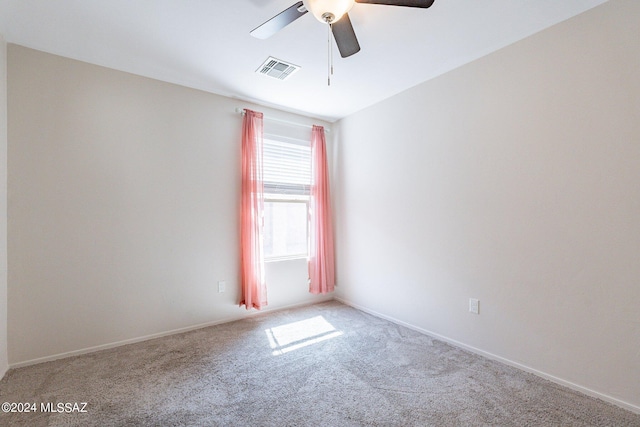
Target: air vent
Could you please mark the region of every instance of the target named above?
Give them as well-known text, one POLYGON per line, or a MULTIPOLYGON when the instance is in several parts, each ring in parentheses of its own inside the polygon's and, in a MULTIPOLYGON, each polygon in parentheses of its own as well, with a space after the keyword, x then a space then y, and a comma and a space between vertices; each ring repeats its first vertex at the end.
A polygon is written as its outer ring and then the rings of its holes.
POLYGON ((277 79, 281 80, 285 80, 302 67, 294 65, 272 57, 270 57, 255 71, 258 73, 277 79))

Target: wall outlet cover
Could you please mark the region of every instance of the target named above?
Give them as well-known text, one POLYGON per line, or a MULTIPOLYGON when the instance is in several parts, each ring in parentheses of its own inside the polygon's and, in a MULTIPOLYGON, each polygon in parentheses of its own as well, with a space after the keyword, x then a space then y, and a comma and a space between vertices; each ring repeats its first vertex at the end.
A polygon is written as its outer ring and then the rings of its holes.
POLYGON ((469 312, 476 314, 479 314, 479 301, 478 299, 470 298, 469 301, 469 312))

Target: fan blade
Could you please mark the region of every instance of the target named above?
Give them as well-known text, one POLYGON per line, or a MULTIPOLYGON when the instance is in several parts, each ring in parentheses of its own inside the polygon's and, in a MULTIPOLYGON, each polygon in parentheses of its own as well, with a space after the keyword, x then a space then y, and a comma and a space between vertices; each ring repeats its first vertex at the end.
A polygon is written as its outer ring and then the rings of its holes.
POLYGON ((421 8, 429 8, 434 2, 434 0, 354 0, 358 3, 379 4, 383 5, 398 6, 412 7, 421 8))
POLYGON ((348 15, 347 13, 335 23, 331 24, 333 35, 341 55, 344 58, 348 57, 360 51, 360 47, 354 30, 348 15))
POLYGON ((270 37, 286 26, 305 14, 308 12, 303 6, 303 2, 300 1, 285 10, 267 21, 254 29, 249 33, 253 36, 260 39, 265 39, 270 37))

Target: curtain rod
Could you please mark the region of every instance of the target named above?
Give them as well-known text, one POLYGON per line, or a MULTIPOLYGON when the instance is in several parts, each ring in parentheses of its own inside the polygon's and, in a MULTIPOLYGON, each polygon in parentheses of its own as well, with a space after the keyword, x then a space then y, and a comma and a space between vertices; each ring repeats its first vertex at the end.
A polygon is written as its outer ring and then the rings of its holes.
MULTIPOLYGON (((312 126, 313 125, 308 125, 294 122, 280 119, 278 119, 266 116, 263 116, 264 120, 265 120, 282 123, 284 124, 303 127, 310 128, 311 130, 312 126)), ((235 107, 235 112, 239 114, 244 115, 244 109, 243 109, 239 107, 235 107)), ((331 130, 323 127, 326 133, 330 133, 332 131, 331 130)))

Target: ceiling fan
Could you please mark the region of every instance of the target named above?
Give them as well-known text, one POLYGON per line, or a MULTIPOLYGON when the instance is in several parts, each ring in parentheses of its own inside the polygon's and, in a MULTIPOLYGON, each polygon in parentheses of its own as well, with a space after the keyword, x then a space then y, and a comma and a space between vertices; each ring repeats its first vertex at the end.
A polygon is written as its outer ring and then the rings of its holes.
POLYGON ((296 3, 251 31, 252 36, 262 39, 268 38, 309 11, 321 22, 329 25, 341 55, 345 59, 361 50, 348 14, 355 3, 362 3, 421 8, 429 8, 435 0, 304 0, 296 3))

